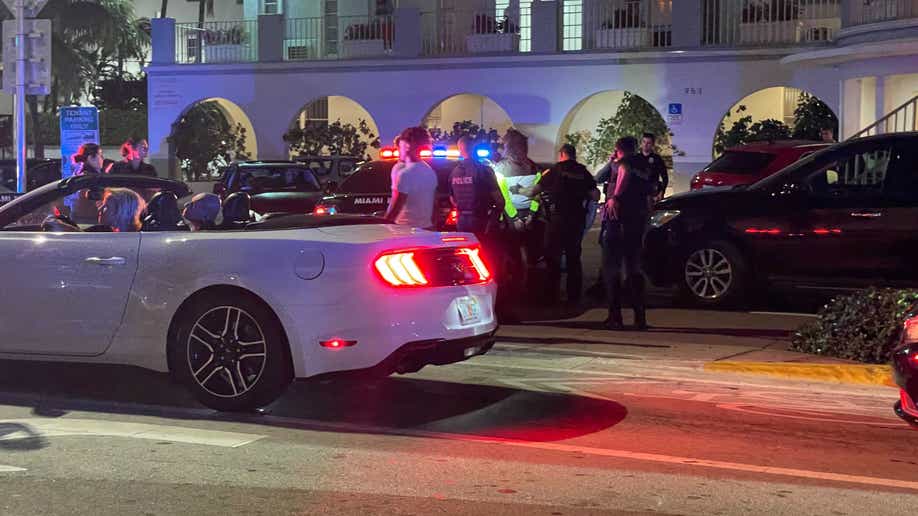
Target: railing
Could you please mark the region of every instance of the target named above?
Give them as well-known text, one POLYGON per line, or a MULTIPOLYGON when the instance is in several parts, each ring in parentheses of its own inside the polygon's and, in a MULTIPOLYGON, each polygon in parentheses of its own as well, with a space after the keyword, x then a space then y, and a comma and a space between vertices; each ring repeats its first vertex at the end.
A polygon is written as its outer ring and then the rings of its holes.
POLYGON ((421 16, 422 38, 422 54, 426 56, 441 56, 494 53, 511 53, 520 51, 520 25, 509 17, 498 15, 496 7, 480 9, 445 9, 438 12, 423 12, 421 16))
POLYGON ((857 0, 849 3, 849 12, 848 25, 853 26, 918 17, 918 0, 857 0))
POLYGON ((668 47, 672 45, 672 0, 601 0, 585 4, 581 2, 574 2, 563 12, 562 41, 564 50, 628 49, 668 47), (570 35, 577 32, 572 26, 580 27, 580 41, 570 35), (580 17, 576 14, 579 7, 580 17))
POLYGON ((241 21, 207 22, 200 29, 196 23, 176 24, 176 62, 181 64, 196 63, 228 63, 253 62, 258 60, 257 40, 258 41, 257 20, 245 20, 241 21))
POLYGON ((392 16, 347 16, 339 18, 339 24, 341 39, 338 56, 342 58, 352 58, 385 56, 391 52, 395 34, 394 20, 392 16))
POLYGON ((875 122, 851 137, 854 138, 890 133, 918 131, 918 99, 918 95, 875 122))
POLYGON ((702 7, 702 44, 709 46, 760 46, 764 45, 814 43, 832 41, 841 26, 841 0, 704 0, 702 7))
POLYGON ((322 18, 316 17, 312 18, 286 19, 284 43, 284 60, 313 60, 325 58, 328 54, 328 44, 324 21, 322 18))

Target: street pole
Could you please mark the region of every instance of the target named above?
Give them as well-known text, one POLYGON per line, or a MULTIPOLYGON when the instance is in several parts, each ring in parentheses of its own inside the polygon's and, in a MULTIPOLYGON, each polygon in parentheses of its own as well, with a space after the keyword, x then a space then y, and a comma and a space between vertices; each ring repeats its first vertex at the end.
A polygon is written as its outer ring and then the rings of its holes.
POLYGON ((25 0, 17 0, 15 5, 18 31, 16 37, 17 54, 15 108, 14 116, 16 157, 17 161, 17 192, 24 193, 27 187, 26 168, 27 147, 26 134, 25 102, 26 92, 26 65, 27 61, 26 46, 27 36, 25 18, 25 0))

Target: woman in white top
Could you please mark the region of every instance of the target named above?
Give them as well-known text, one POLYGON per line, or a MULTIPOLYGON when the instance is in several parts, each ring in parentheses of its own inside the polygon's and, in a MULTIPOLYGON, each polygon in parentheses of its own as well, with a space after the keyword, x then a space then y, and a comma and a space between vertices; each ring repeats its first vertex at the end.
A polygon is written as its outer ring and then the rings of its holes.
POLYGON ((397 139, 400 158, 405 164, 393 176, 393 195, 386 215, 387 219, 397 224, 433 230, 436 226, 434 204, 438 184, 437 175, 429 165, 420 158, 420 151, 431 146, 430 134, 424 127, 413 127, 404 130, 397 139))

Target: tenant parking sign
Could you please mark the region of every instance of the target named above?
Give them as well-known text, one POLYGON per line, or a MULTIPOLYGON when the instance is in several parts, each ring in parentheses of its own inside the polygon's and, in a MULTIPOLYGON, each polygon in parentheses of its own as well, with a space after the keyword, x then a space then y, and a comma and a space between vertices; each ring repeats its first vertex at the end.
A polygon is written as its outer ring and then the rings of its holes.
POLYGON ((680 125, 683 120, 683 105, 680 103, 668 103, 667 120, 669 125, 680 125))
POLYGON ((60 118, 62 166, 62 179, 69 177, 73 174, 74 163, 71 158, 78 151, 80 146, 85 143, 99 143, 99 126, 98 111, 96 107, 75 107, 60 107, 60 118))

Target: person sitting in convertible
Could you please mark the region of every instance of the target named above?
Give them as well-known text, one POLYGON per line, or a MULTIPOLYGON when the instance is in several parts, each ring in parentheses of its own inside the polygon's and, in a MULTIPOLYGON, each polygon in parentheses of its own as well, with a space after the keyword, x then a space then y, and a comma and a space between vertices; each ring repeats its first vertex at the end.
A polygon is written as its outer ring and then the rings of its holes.
POLYGON ((182 216, 188 222, 188 226, 191 231, 196 231, 216 228, 216 220, 221 210, 221 203, 220 199, 217 195, 210 193, 201 193, 194 196, 190 202, 186 203, 182 216))
POLYGON ((139 194, 132 190, 123 188, 107 189, 98 212, 98 220, 101 225, 110 227, 112 232, 139 232, 142 226, 141 215, 145 208, 145 203, 139 194))

